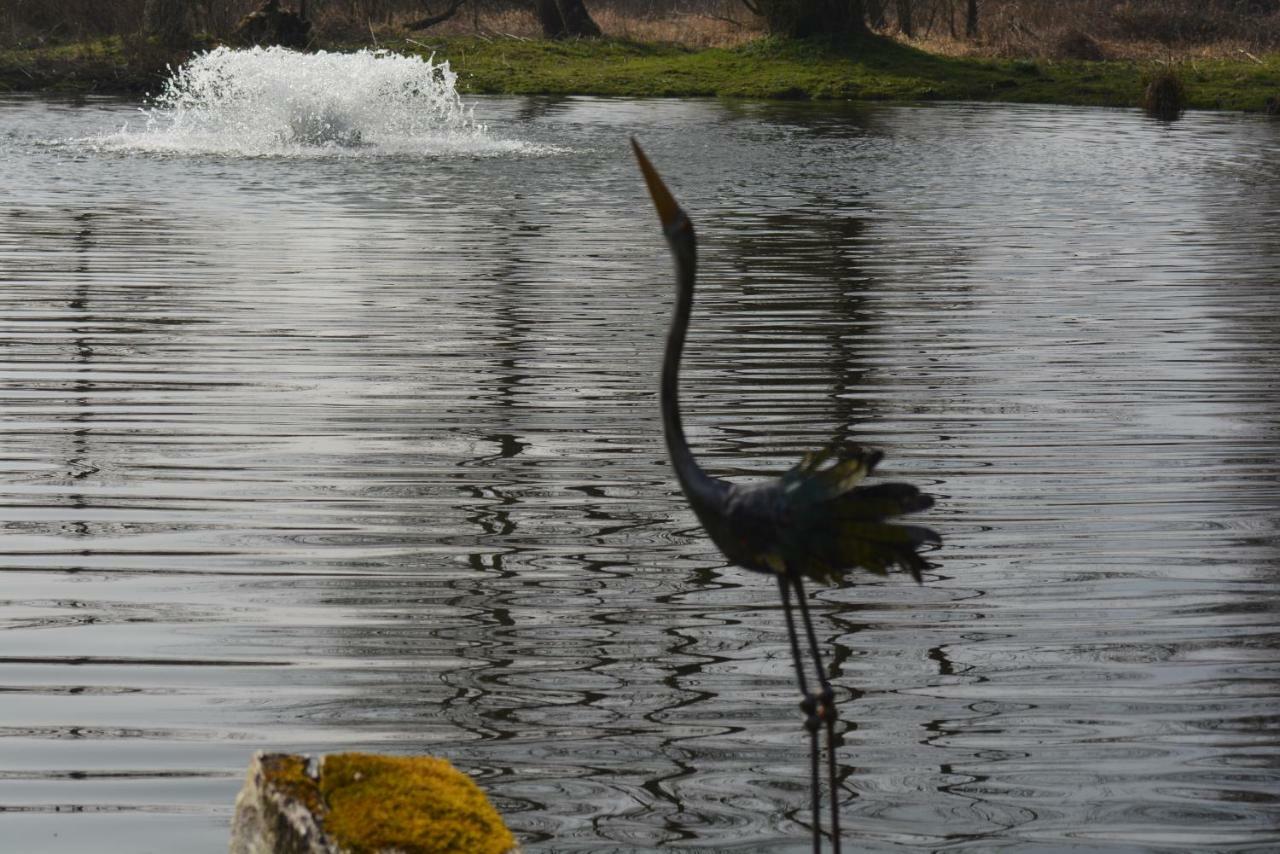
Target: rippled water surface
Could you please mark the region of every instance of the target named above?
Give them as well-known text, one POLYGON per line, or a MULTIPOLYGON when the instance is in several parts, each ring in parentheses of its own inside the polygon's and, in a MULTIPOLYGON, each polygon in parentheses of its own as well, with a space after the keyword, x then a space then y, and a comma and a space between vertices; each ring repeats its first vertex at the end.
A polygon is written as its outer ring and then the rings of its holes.
POLYGON ((927 520, 946 537, 923 587, 902 575, 814 592, 815 613, 845 714, 839 752, 848 846, 866 850, 1273 850, 1280 845, 1280 547, 1280 122, 1238 115, 1192 114, 1172 126, 1120 111, 963 105, 859 108, 692 101, 478 100, 475 115, 495 144, 481 150, 324 149, 251 155, 136 146, 136 104, 0 100, 0 837, 11 852, 224 851, 233 798, 254 750, 434 752, 478 776, 529 851, 807 851, 807 762, 784 625, 771 582, 723 564, 677 493, 661 444, 655 376, 672 296, 669 261, 625 142, 637 133, 699 226, 704 271, 683 384, 691 439, 713 472, 745 478, 778 470, 836 436, 885 449, 884 474, 919 482, 940 498, 927 520))

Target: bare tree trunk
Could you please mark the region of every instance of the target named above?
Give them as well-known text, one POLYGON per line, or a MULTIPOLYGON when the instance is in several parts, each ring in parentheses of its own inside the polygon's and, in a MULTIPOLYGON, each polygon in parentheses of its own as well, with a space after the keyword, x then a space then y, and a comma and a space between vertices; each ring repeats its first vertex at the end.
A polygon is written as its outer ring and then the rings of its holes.
POLYGON ((977 0, 967 0, 967 8, 965 32, 968 38, 975 38, 978 33, 978 13, 977 0))
POLYGON ((866 5, 867 9, 866 14, 871 27, 878 30, 882 30, 887 26, 886 9, 886 4, 887 0, 867 0, 866 5))
POLYGON ((535 11, 543 30, 544 36, 549 38, 598 37, 602 34, 599 27, 590 16, 582 0, 535 0, 535 11))
POLYGON ((191 42, 191 33, 189 23, 189 9, 187 0, 146 0, 143 10, 142 32, 144 36, 154 38, 166 45, 181 45, 191 42))
POLYGON ((561 38, 564 34, 563 20, 560 15, 559 9, 554 0, 534 0, 534 12, 539 21, 544 35, 549 38, 561 38))
POLYGON ((591 17, 586 8, 583 0, 557 0, 558 5, 569 35, 577 37, 598 37, 602 35, 601 29, 591 17))
POLYGON ((405 27, 410 30, 420 30, 428 28, 452 18, 465 3, 467 0, 449 0, 449 4, 445 10, 438 14, 430 15, 427 17, 405 24, 405 27))
POLYGON ((911 0, 896 0, 896 6, 897 18, 899 29, 905 37, 910 38, 914 37, 914 30, 911 0))
POLYGON ((844 37, 861 35, 867 32, 864 0, 754 0, 747 7, 765 19, 770 34, 796 38, 804 38, 816 36, 831 36, 844 37))
POLYGON ((938 14, 938 4, 929 4, 928 11, 928 17, 924 25, 924 37, 928 37, 932 33, 932 29, 938 14))

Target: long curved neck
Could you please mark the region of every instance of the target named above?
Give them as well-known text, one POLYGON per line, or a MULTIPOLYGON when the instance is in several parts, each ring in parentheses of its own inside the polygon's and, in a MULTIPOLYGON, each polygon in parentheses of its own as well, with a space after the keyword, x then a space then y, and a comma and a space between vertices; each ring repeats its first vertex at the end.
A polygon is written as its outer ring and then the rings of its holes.
POLYGON ((701 500, 708 500, 715 491, 714 481, 697 463, 691 452, 683 429, 678 398, 679 370, 691 314, 693 302, 696 257, 691 234, 689 241, 672 242, 672 248, 676 256, 677 280, 677 293, 672 322, 667 338, 662 369, 660 397, 664 434, 670 457, 683 491, 696 507, 701 500))

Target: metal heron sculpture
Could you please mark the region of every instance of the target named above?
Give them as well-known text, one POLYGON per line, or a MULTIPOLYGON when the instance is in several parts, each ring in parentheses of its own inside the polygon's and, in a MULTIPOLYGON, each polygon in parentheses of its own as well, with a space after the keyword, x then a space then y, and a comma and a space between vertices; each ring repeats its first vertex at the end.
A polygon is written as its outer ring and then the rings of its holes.
POLYGON ((884 575, 894 566, 907 570, 918 583, 927 564, 918 551, 925 545, 940 544, 940 537, 930 528, 893 522, 894 517, 929 509, 934 500, 909 483, 860 484, 882 458, 882 453, 853 446, 810 453, 781 477, 761 483, 737 484, 710 476, 694 459, 683 431, 678 398, 679 369, 692 308, 696 274, 696 240, 691 221, 676 202, 634 138, 632 145, 675 262, 677 293, 673 320, 666 343, 661 379, 661 410, 666 443, 681 489, 708 535, 729 561, 746 569, 774 575, 780 590, 809 738, 814 852, 821 851, 818 729, 825 728, 833 849, 840 851, 839 809, 833 742, 836 708, 807 605, 804 581, 837 582, 856 567, 884 575), (792 609, 793 596, 799 608, 819 690, 811 693, 792 609))

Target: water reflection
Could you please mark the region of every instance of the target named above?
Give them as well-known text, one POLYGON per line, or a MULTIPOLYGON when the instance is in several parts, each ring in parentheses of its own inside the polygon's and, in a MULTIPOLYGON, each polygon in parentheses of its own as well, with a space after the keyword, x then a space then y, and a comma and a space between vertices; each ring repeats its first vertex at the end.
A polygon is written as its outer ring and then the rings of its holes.
POLYGON ((821 592, 815 614, 841 694, 844 823, 862 848, 1227 849, 1275 845, 1277 382, 1274 213, 1280 129, 1260 119, 1194 114, 1169 127, 1123 112, 957 105, 914 109, 574 100, 486 100, 480 114, 497 132, 559 153, 504 161, 186 159, 96 152, 74 142, 125 119, 129 105, 7 100, 3 185, 13 205, 0 223, 2 528, 0 834, 19 850, 220 849, 238 777, 252 749, 378 749, 440 752, 482 777, 530 850, 807 850, 807 766, 782 618, 771 585, 722 564, 678 498, 661 443, 654 381, 671 297, 667 264, 624 146, 633 131, 664 161, 701 230, 705 269, 684 378, 691 441, 717 474, 777 472, 835 436, 884 446, 893 471, 944 497, 931 522, 947 532, 946 561, 924 587, 885 580, 821 592))

